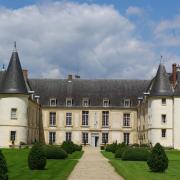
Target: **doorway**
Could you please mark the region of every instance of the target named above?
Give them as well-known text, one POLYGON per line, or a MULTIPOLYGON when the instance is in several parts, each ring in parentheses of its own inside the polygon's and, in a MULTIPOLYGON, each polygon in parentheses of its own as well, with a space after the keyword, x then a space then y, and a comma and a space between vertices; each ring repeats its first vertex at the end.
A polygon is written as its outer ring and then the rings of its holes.
POLYGON ((91 146, 94 147, 98 147, 99 145, 99 133, 92 133, 91 136, 91 146))

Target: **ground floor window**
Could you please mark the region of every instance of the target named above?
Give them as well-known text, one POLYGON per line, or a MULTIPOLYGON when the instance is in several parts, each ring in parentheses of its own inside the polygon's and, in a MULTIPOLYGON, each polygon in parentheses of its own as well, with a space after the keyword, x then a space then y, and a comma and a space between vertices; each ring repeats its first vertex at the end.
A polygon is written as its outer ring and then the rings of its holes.
POLYGON ((72 133, 70 132, 66 132, 66 141, 71 141, 72 133))
POLYGON ((82 135, 82 142, 83 144, 87 144, 88 142, 88 133, 87 132, 83 132, 82 135))
POLYGON ((108 133, 102 133, 102 143, 104 144, 108 143, 108 133))
POLYGON ((161 131, 161 135, 164 139, 166 136, 166 129, 162 129, 161 131))
POLYGON ((16 131, 11 131, 10 134, 10 141, 12 141, 12 144, 16 139, 16 131))
POLYGON ((124 143, 128 145, 129 143, 129 133, 124 133, 124 143))
POLYGON ((49 132, 49 144, 52 144, 56 142, 56 132, 49 132))

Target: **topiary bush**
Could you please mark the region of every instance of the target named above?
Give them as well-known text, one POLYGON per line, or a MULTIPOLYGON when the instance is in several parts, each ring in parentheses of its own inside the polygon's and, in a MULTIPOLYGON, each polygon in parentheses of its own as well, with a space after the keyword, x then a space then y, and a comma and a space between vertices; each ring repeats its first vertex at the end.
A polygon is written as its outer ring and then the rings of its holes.
POLYGON ((115 158, 121 158, 123 153, 127 148, 127 145, 124 143, 120 144, 118 144, 115 152, 115 158))
POLYGON ((68 154, 72 154, 75 150, 75 147, 73 142, 71 141, 64 141, 61 146, 63 150, 65 150, 68 154))
POLYGON ((45 145, 44 148, 47 160, 48 159, 64 159, 68 157, 68 156, 67 152, 63 150, 60 146, 52 145, 45 145))
POLYGON ((28 165, 31 170, 43 170, 45 168, 46 164, 46 155, 44 149, 42 145, 38 143, 36 143, 36 145, 35 143, 29 153, 28 158, 28 165))
POLYGON ((122 160, 135 161, 147 161, 148 157, 149 157, 150 153, 147 149, 143 148, 136 148, 128 147, 130 148, 125 148, 127 149, 123 152, 122 156, 122 160))
POLYGON ((168 158, 163 148, 160 144, 161 143, 157 143, 153 148, 147 161, 147 163, 151 171, 156 172, 164 172, 168 167, 168 158))
POLYGON ((0 149, 0 180, 8 180, 8 173, 7 175, 8 171, 7 164, 4 156, 1 151, 0 149))
POLYGON ((110 144, 106 145, 106 146, 105 150, 109 152, 115 153, 117 146, 117 142, 110 144))
POLYGON ((77 151, 82 151, 82 145, 80 145, 74 144, 74 150, 77 151))

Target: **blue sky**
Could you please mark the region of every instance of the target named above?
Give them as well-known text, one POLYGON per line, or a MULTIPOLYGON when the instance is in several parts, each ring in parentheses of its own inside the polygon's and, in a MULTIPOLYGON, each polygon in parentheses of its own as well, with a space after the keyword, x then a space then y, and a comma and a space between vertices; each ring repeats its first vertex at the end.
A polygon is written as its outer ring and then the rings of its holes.
POLYGON ((50 77, 54 78, 65 77, 68 73, 79 74, 84 78, 130 78, 147 79, 153 77, 162 56, 168 71, 171 71, 171 66, 174 62, 180 65, 180 1, 176 0, 103 0, 66 0, 62 1, 44 0, 34 1, 36 0, 0 0, 0 42, 0 63, 7 65, 12 47, 12 42, 16 39, 21 61, 23 66, 29 68, 31 77, 50 77))

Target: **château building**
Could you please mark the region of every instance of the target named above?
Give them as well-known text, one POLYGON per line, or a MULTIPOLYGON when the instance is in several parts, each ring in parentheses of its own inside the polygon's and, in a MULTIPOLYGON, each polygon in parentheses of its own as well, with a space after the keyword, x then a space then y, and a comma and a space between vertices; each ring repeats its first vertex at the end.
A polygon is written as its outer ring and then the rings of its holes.
POLYGON ((91 146, 99 146, 103 144, 115 142, 124 142, 127 144, 132 144, 136 143, 140 144, 155 143, 159 142, 164 146, 172 147, 180 149, 180 132, 179 134, 180 126, 180 68, 174 64, 172 73, 167 73, 163 64, 160 64, 156 76, 151 80, 108 79, 97 79, 93 80, 87 79, 83 79, 69 75, 67 79, 29 79, 27 70, 22 70, 16 47, 12 53, 7 70, 3 69, 0 73, 0 147, 18 146, 21 144, 31 144, 37 141, 53 144, 60 144, 64 141, 70 140, 78 144, 87 144, 91 146))

